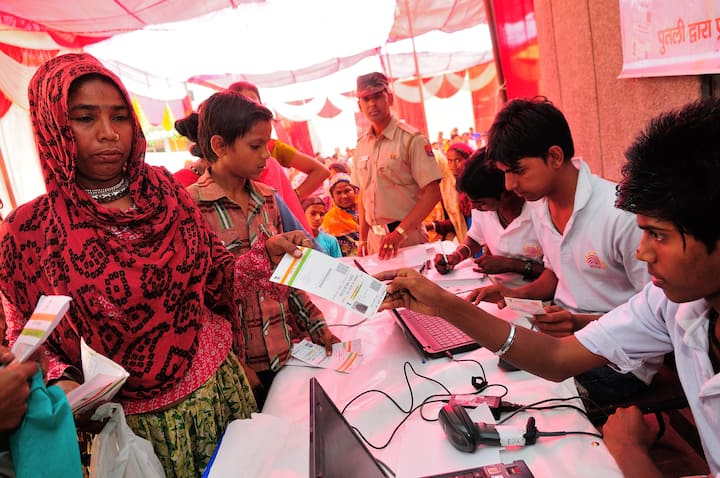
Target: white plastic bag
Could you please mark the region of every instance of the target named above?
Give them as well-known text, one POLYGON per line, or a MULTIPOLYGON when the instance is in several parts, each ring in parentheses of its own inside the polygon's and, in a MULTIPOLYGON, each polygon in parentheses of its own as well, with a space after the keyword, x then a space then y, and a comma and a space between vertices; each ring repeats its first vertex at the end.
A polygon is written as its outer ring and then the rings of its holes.
POLYGON ((91 451, 90 478, 165 478, 165 474, 161 464, 154 451, 150 442, 134 434, 126 422, 124 412, 120 404, 109 402, 98 407, 92 418, 98 420, 110 418, 100 433, 93 439, 91 451))

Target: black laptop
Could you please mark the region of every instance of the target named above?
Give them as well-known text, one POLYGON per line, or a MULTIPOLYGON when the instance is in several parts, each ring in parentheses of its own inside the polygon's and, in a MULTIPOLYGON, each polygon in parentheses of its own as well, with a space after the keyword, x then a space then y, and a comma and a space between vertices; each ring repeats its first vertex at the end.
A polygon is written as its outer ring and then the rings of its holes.
POLYGON ((310 478, 317 478, 354 477, 361 478, 387 478, 386 474, 370 452, 360 440, 314 376, 310 381, 310 478))

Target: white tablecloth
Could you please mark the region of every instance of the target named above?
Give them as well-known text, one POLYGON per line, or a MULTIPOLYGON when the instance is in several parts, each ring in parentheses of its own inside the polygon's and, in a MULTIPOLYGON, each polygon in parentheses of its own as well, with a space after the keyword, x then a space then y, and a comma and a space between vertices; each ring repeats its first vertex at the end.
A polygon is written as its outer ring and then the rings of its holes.
MULTIPOLYGON (((362 338, 363 365, 351 374, 287 365, 277 374, 262 413, 279 419, 282 431, 275 438, 266 436, 280 452, 274 451, 271 459, 264 457, 271 477, 308 477, 309 449, 309 378, 315 375, 340 410, 357 394, 370 389, 384 390, 406 409, 410 406, 410 395, 403 373, 403 364, 408 360, 417 372, 440 381, 454 393, 474 392, 470 378, 482 374, 477 364, 464 362, 459 363, 448 358, 425 361, 404 336, 389 312, 383 312, 355 327, 341 326, 360 322, 362 317, 318 298, 315 302, 323 311, 335 334, 343 340, 362 338)), ((400 477, 446 472, 501 461, 508 463, 518 459, 524 459, 536 477, 618 477, 622 475, 601 439, 589 436, 541 437, 535 445, 505 450, 498 447, 481 446, 472 454, 458 452, 447 441, 438 422, 425 422, 417 411, 401 428, 385 449, 371 451, 400 477)), ((572 379, 559 383, 548 382, 523 371, 505 372, 497 368, 497 358, 484 348, 454 357, 458 359, 474 359, 483 364, 489 383, 501 383, 510 389, 505 399, 521 405, 552 397, 569 397, 577 394, 572 379)), ((369 394, 354 402, 344 415, 347 421, 356 427, 375 445, 384 444, 404 416, 388 399, 378 394, 369 394)), ((573 409, 524 412, 514 417, 507 423, 524 427, 530 415, 534 416, 539 431, 597 431, 583 415, 573 409)), ((444 393, 440 386, 410 375, 416 405, 430 394, 444 393)), ((515 319, 514 313, 506 309, 499 312, 492 304, 483 304, 484 308, 509 320, 515 319)), ((425 416, 435 418, 440 405, 432 404, 425 407, 425 416)), ((371 273, 381 269, 372 259, 363 258, 371 273)), ((486 390, 488 395, 501 395, 502 389, 493 387, 486 390)), ((403 265, 402 258, 389 265, 403 265)))

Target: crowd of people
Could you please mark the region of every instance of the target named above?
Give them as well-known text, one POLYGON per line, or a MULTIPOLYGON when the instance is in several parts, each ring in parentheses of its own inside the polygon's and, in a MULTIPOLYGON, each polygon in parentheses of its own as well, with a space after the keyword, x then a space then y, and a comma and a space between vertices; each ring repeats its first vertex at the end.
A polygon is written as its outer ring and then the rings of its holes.
MULTIPOLYGON (((116 396, 134 433, 150 441, 167 477, 200 477, 228 423, 261 409, 276 374, 288 360, 293 343, 306 337, 330 351, 337 338, 307 293, 270 282, 271 269, 285 253, 300 255, 297 246, 315 247, 335 257, 376 254, 380 260, 394 258, 400 249, 436 238, 456 240, 456 250, 434 257, 435 268, 444 275, 466 259, 493 278, 493 285, 476 288, 465 300, 454 296, 414 270, 385 271, 377 277, 390 282, 383 308, 403 307, 442 316, 515 365, 553 381, 574 377, 581 392, 596 400, 621 400, 647 388, 665 354, 672 352, 700 434, 711 473, 720 473, 720 328, 716 319, 720 310, 720 228, 705 213, 720 202, 716 184, 720 179, 720 100, 702 100, 656 117, 630 147, 619 185, 594 175, 576 155, 570 128, 562 112, 546 98, 512 99, 497 115, 486 139, 470 132, 432 143, 419 131, 392 114, 393 96, 388 77, 376 72, 357 77, 357 104, 371 125, 357 141, 351 161, 323 162, 271 137, 273 116, 254 85, 241 82, 211 96, 194 113, 176 123, 177 130, 192 142, 193 161, 175 174, 144 163, 145 139, 125 88, 114 74, 89 54, 66 54, 39 67, 29 86, 30 115, 48 193, 14 209, 1 227, 0 254, 3 263, 23 266, 0 268, 3 315, 0 321, 0 473, 14 476, 7 440, 24 420, 33 375, 67 393, 84 382, 80 341, 123 366, 130 375, 116 396), (69 311, 32 362, 17 364, 10 351, 42 294, 71 296, 69 311), (551 301, 534 319, 535 331, 520 329, 476 307, 481 300, 502 304, 507 296, 551 301), (286 168, 302 171, 306 176, 293 188, 286 168)), ((659 476, 648 454, 652 439, 637 407, 610 418, 604 429, 605 441, 626 476, 659 476)), ((74 418, 79 438, 77 452, 87 466, 83 439, 98 429, 86 416, 74 418)))

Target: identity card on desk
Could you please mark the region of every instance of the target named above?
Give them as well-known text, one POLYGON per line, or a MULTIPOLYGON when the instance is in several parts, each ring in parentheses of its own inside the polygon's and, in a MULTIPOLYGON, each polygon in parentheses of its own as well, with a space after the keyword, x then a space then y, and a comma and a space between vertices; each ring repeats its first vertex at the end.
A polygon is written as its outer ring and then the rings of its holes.
POLYGON ((332 349, 332 355, 327 356, 326 351, 324 346, 315 344, 306 339, 302 341, 294 344, 291 353, 291 357, 286 365, 298 365, 330 369, 345 373, 349 373, 359 366, 363 357, 361 353, 361 339, 357 339, 340 343, 333 344, 332 349))
POLYGON ((316 295, 366 317, 372 317, 377 311, 386 294, 386 285, 382 282, 363 272, 346 264, 341 261, 309 248, 301 247, 302 256, 297 258, 287 254, 283 257, 270 278, 271 281, 299 289, 316 295))

